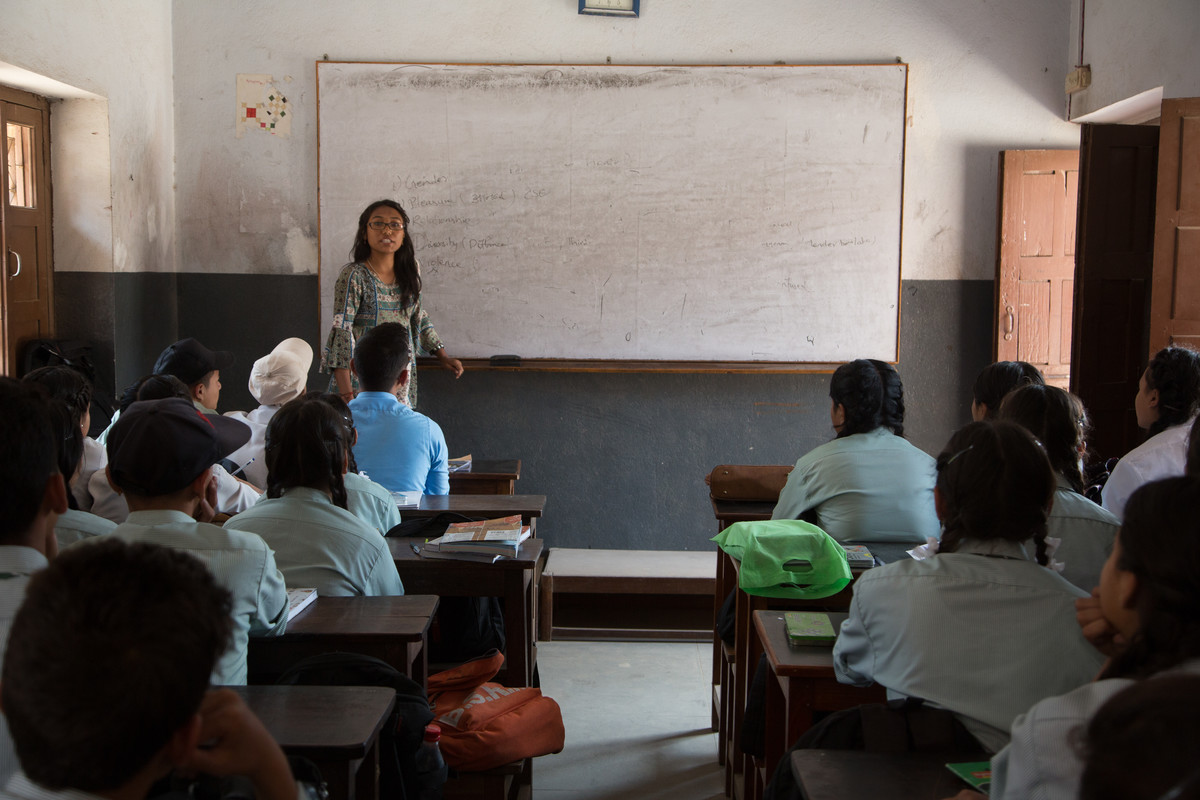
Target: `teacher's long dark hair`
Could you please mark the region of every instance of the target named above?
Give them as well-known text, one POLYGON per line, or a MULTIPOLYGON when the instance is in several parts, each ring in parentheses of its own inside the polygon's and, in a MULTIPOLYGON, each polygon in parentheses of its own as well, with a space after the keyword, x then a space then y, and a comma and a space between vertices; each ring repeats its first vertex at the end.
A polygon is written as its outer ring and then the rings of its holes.
POLYGON ((365 264, 371 253, 367 237, 367 225, 375 210, 385 206, 394 210, 400 214, 405 226, 403 242, 395 254, 394 268, 396 281, 403 296, 403 305, 408 306, 415 302, 421 293, 422 285, 415 256, 415 249, 410 230, 410 220, 408 214, 397 202, 387 199, 381 199, 370 204, 360 215, 357 229, 351 252, 352 261, 365 264))
POLYGON ((267 494, 268 498, 279 498, 288 488, 303 487, 329 491, 336 506, 347 510, 347 496, 343 479, 347 452, 345 441, 344 422, 335 410, 316 396, 310 395, 287 402, 271 419, 266 430, 265 458, 268 471, 267 494))

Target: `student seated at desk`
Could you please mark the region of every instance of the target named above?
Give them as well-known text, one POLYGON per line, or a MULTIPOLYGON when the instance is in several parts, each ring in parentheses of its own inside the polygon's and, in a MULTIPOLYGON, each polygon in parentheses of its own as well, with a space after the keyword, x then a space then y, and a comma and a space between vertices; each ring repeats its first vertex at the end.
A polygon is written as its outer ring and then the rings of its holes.
POLYGON ((1006 745, 1012 720, 1040 699, 1069 691, 1089 681, 1104 661, 1082 635, 1075 620, 1075 600, 1087 595, 1044 566, 1046 519, 1054 491, 1054 475, 1043 451, 1027 431, 1011 423, 971 423, 953 435, 938 459, 937 509, 944 526, 939 552, 923 561, 907 560, 865 571, 854 585, 849 617, 843 624, 833 649, 834 669, 839 682, 861 686, 875 682, 887 688, 889 699, 915 696, 950 711, 989 753, 1006 745), (1036 549, 1036 562, 1026 554, 1026 542, 1036 549))
POLYGON ((209 675, 229 642, 231 598, 197 559, 160 547, 108 539, 66 552, 29 581, 27 597, 12 625, 12 642, 4 659, 0 697, 22 769, 0 794, 6 800, 95 800, 99 798, 145 798, 154 784, 174 769, 217 776, 238 775, 248 778, 258 800, 296 800, 299 790, 283 753, 260 722, 235 693, 227 689, 209 690, 209 675))
POLYGON ((1024 361, 999 361, 985 367, 978 375, 973 385, 971 412, 973 421, 995 420, 1001 404, 1005 396, 1014 389, 1029 385, 1045 385, 1043 374, 1034 366, 1024 361))
POLYGON ((397 396, 404 396, 410 377, 410 346, 408 331, 399 323, 384 323, 364 333, 355 346, 353 366, 363 390, 348 404, 356 421, 358 440, 354 452, 358 465, 372 479, 393 492, 404 491, 435 495, 449 494, 447 446, 442 431, 434 421, 404 404, 397 396))
POLYGON ((344 481, 347 497, 347 509, 376 530, 383 536, 403 521, 395 500, 387 489, 359 472, 353 449, 357 441, 357 432, 352 414, 345 400, 338 393, 328 392, 318 395, 320 400, 333 408, 341 419, 348 462, 344 481))
POLYGON ((812 450, 799 459, 789 475, 772 515, 772 519, 802 519, 816 525, 840 542, 879 542, 892 541, 922 543, 940 533, 933 502, 934 460, 903 438, 904 399, 900 377, 893 367, 881 361, 861 359, 839 366, 830 381, 831 421, 837 438, 812 450))
POLYGON ((347 453, 342 420, 332 408, 314 395, 290 401, 275 414, 267 427, 266 456, 268 471, 268 494, 252 508, 226 521, 224 528, 257 534, 274 551, 276 562, 288 586, 317 588, 318 596, 402 595, 403 587, 385 538, 347 510, 344 477, 347 467, 347 453))
POLYGON ((69 482, 69 488, 75 500, 74 508, 86 511, 91 509, 92 499, 88 491, 89 478, 98 470, 102 470, 107 460, 103 445, 88 435, 91 427, 91 407, 93 395, 93 387, 86 377, 76 369, 66 366, 48 366, 33 370, 22 377, 23 381, 35 383, 42 387, 51 399, 63 403, 70 411, 80 428, 83 436, 81 457, 78 470, 70 476, 63 475, 69 482))
POLYGON ((221 387, 220 370, 227 370, 234 362, 234 356, 229 351, 212 351, 193 338, 186 338, 167 347, 160 354, 154 366, 153 373, 175 376, 185 385, 196 408, 206 414, 216 414, 221 387))
POLYGON ((205 561, 219 583, 233 594, 233 634, 230 645, 213 672, 213 683, 234 685, 247 683, 246 656, 249 636, 282 634, 287 621, 288 603, 284 579, 277 568, 272 550, 256 535, 211 525, 216 494, 215 480, 211 468, 220 459, 246 442, 250 433, 244 424, 219 416, 201 414, 189 401, 179 398, 135 402, 124 411, 108 437, 108 473, 111 484, 129 500, 130 516, 108 536, 131 542, 151 542, 187 552, 205 561))

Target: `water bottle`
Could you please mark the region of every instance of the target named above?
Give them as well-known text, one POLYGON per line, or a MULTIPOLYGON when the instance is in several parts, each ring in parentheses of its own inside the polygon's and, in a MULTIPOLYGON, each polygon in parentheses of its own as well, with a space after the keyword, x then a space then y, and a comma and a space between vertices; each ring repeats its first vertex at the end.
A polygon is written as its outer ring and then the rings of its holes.
POLYGON ((439 725, 431 724, 425 727, 423 741, 415 757, 415 763, 417 774, 418 800, 441 800, 443 793, 443 786, 447 779, 447 766, 442 756, 439 745, 441 731, 439 725))

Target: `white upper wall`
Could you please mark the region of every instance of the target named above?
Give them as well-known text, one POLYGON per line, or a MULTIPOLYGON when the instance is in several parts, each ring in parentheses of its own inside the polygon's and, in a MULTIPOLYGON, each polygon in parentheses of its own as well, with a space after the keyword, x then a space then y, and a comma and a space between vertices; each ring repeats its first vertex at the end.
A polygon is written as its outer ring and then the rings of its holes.
MULTIPOLYGON (((105 198, 101 182, 87 188, 87 201, 82 203, 62 181, 55 180, 55 204, 71 214, 55 214, 56 227, 68 218, 79 221, 78 244, 56 254, 56 268, 129 271, 171 271, 175 266, 174 135, 172 105, 174 101, 170 3, 157 0, 0 0, 0 60, 106 99, 111 167, 111 201, 105 198), (101 230, 111 219, 111 247, 101 230)), ((52 133, 89 136, 103 121, 105 105, 83 102, 67 121, 52 123, 52 133)), ((89 142, 81 142, 77 151, 82 159, 89 150, 89 142)), ((78 164, 72 164, 71 174, 79 174, 78 164)), ((67 144, 56 140, 54 151, 67 144)))
MULTIPOLYGON (((1087 0, 1081 4, 1086 12, 1083 18, 1083 63, 1091 65, 1092 81, 1091 87, 1074 95, 1070 108, 1071 118, 1077 118, 1161 85, 1165 98, 1200 96, 1200 59, 1196 52, 1200 37, 1200 0, 1087 0)), ((1081 0, 1073 0, 1069 56, 1073 68, 1079 57, 1081 0)))
MULTIPOLYGON (((205 272, 311 274, 317 269, 317 115, 314 62, 318 59, 381 61, 662 64, 868 63, 901 59, 911 65, 902 266, 906 279, 991 279, 995 270, 997 151, 1014 148, 1075 148, 1078 128, 1065 121, 1064 77, 1068 69, 1069 3, 1040 0, 838 0, 762 0, 722 4, 707 0, 643 0, 640 20, 577 15, 577 0, 519 0, 427 3, 414 0, 282 0, 246 3, 241 0, 174 0, 175 110, 179 270, 205 272), (237 74, 269 74, 287 95, 294 118, 289 139, 253 132, 235 137, 237 74)), ((330 231, 348 251, 353 231, 330 231)))

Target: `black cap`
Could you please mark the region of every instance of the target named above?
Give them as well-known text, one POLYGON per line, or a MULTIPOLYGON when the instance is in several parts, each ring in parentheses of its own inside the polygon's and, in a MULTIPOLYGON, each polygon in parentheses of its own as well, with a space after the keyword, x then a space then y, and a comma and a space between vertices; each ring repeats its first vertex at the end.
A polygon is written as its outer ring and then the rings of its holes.
POLYGON ((212 351, 193 338, 186 338, 167 347, 159 356, 154 367, 154 374, 168 374, 173 375, 189 386, 197 383, 206 375, 214 370, 227 370, 234 362, 234 355, 227 351, 212 351))
POLYGON ((107 439, 108 466, 114 481, 121 489, 152 497, 173 493, 183 488, 207 469, 245 444, 250 438, 251 428, 235 419, 201 413, 190 401, 176 398, 135 402, 122 412, 107 439))

